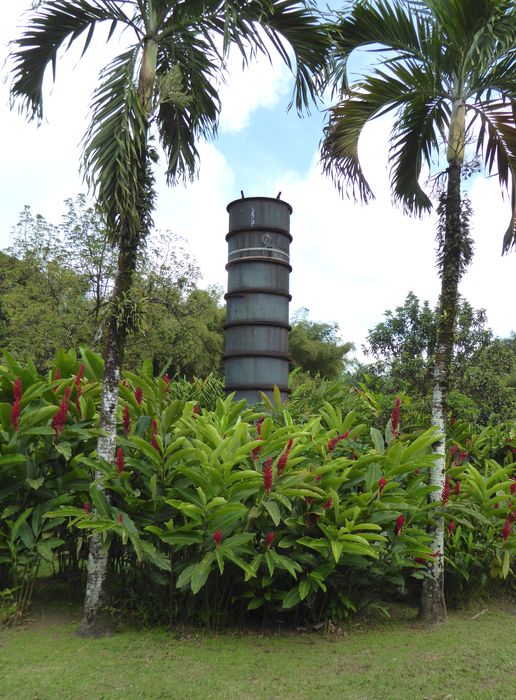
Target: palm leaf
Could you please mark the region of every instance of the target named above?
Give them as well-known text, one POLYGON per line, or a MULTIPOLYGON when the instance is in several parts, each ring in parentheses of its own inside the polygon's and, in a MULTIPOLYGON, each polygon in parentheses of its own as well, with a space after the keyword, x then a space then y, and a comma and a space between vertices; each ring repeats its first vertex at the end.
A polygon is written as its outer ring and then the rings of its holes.
POLYGON ((329 110, 329 116, 321 144, 321 160, 324 173, 330 176, 341 195, 345 193, 352 196, 355 201, 359 200, 365 203, 374 199, 374 195, 363 173, 358 154, 358 142, 365 124, 377 114, 379 108, 377 103, 361 93, 350 91, 344 100, 329 110))
POLYGON ((93 96, 91 124, 84 138, 84 166, 87 183, 93 188, 102 207, 112 239, 119 240, 121 236, 136 236, 141 224, 140 219, 142 188, 141 176, 147 170, 144 162, 147 150, 147 114, 136 89, 135 74, 140 48, 136 46, 117 57, 101 72, 101 81, 93 96))
POLYGON ((54 0, 53 2, 47 1, 40 5, 36 13, 29 18, 28 25, 23 35, 12 43, 13 81, 11 88, 11 98, 13 102, 19 102, 21 111, 25 113, 29 119, 41 120, 43 113, 42 88, 44 76, 47 66, 51 63, 54 81, 56 74, 57 55, 67 40, 67 49, 87 30, 83 53, 87 50, 97 23, 104 21, 111 22, 108 41, 119 23, 132 24, 118 3, 113 0, 98 0, 95 5, 85 0, 54 0))
POLYGON ((506 253, 516 246, 516 99, 511 102, 502 101, 487 103, 477 103, 469 107, 481 121, 476 146, 477 153, 481 153, 484 164, 489 174, 496 172, 502 189, 509 193, 511 197, 511 220, 503 239, 502 253, 506 253))
POLYGON ((393 129, 394 136, 391 141, 390 153, 391 175, 394 198, 399 201, 407 212, 418 214, 431 210, 432 202, 418 183, 423 163, 431 166, 433 152, 437 152, 439 144, 439 133, 444 131, 449 119, 449 111, 445 102, 440 98, 432 98, 426 101, 417 95, 414 100, 407 103, 396 122, 393 129))
POLYGON ((156 118, 160 135, 160 139, 167 156, 167 180, 172 183, 182 179, 191 178, 195 175, 198 157, 196 143, 199 138, 209 139, 215 135, 220 107, 220 103, 215 85, 217 72, 220 68, 217 63, 210 46, 190 32, 183 32, 179 38, 176 34, 173 40, 163 42, 158 57, 157 75, 162 76, 171 71, 174 65, 180 68, 184 89, 189 98, 188 103, 183 105, 173 101, 160 101, 156 118))

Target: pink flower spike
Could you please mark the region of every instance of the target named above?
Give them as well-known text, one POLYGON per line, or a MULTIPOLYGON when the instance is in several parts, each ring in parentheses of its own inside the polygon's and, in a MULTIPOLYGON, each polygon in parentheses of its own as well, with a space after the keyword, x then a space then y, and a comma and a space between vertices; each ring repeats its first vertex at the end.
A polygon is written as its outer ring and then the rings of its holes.
POLYGON ((222 541, 222 532, 219 528, 214 532, 213 537, 214 541, 217 548, 221 546, 220 545, 222 541))
POLYGON ((159 446, 156 437, 158 433, 158 427, 156 419, 153 419, 151 425, 151 444, 154 449, 158 451, 159 451, 159 446))
POLYGON ((84 501, 83 508, 85 514, 89 514, 89 503, 84 501))
POLYGON ((454 521, 453 520, 448 523, 448 532, 451 534, 455 531, 456 527, 456 525, 454 521))
POLYGON ((395 522, 395 527, 394 529, 395 535, 399 535, 405 523, 405 516, 401 513, 397 518, 395 522))
POLYGON ((381 476, 378 483, 378 490, 379 496, 381 495, 384 488, 387 482, 387 480, 383 477, 385 476, 381 476))
POLYGON ((75 385, 80 388, 81 381, 84 375, 85 368, 85 364, 81 364, 78 372, 75 379, 75 385))
POLYGON ((285 467, 288 459, 289 454, 293 444, 293 439, 291 438, 288 442, 278 461, 277 470, 278 476, 281 474, 285 467))
POLYGON ((459 479, 457 479, 455 480, 454 489, 454 495, 457 496, 460 494, 461 488, 461 483, 459 479))
POLYGON ((56 368, 54 375, 54 380, 57 380, 61 379, 61 374, 59 368, 56 368))
POLYGON ((17 376, 13 385, 13 397, 15 402, 17 401, 21 401, 22 395, 22 385, 21 378, 17 376))
POLYGON ((130 431, 131 427, 131 420, 130 415, 129 408, 127 404, 125 404, 122 414, 122 420, 123 428, 125 435, 128 435, 130 431))
POLYGON ((125 461, 123 451, 121 447, 119 447, 117 451, 115 462, 118 474, 120 474, 124 471, 125 467, 125 461))
POLYGON ((266 543, 268 550, 272 546, 275 536, 275 532, 271 531, 266 535, 266 543))
POLYGON ((119 524, 122 526, 123 524, 123 515, 124 514, 120 513, 118 519, 119 524))
POLYGON ((195 404, 194 408, 193 409, 193 414, 198 415, 200 415, 201 412, 198 404, 195 404))
POLYGON ((322 504, 322 508, 325 510, 327 510, 331 508, 332 504, 332 500, 331 498, 326 501, 326 502, 322 504))
POLYGON ((349 436, 349 431, 348 431, 332 439, 328 442, 327 448, 328 452, 332 452, 338 443, 339 442, 345 439, 349 436))
POLYGON ((17 432, 19 428, 20 415, 21 411, 21 400, 17 399, 12 405, 11 420, 12 425, 15 431, 17 432))
POLYGON ((400 411, 401 401, 400 397, 396 397, 395 404, 394 408, 391 415, 391 432, 393 437, 397 437, 398 433, 400 418, 400 411))
POLYGON ((134 396, 136 401, 139 406, 142 404, 143 398, 143 390, 139 387, 137 387, 134 392, 134 396))
POLYGON ((64 396, 60 403, 59 408, 57 412, 53 417, 51 422, 51 426, 55 431, 58 436, 64 429, 68 412, 69 398, 70 396, 71 386, 66 387, 64 396))

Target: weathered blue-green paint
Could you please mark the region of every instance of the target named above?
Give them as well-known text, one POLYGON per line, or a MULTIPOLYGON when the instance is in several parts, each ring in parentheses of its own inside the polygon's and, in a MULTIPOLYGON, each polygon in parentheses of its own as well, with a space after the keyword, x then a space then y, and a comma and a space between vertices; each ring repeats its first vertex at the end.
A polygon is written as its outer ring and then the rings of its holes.
POLYGON ((262 197, 236 199, 228 205, 229 218, 228 249, 228 282, 225 345, 225 384, 227 392, 236 391, 236 398, 246 398, 251 404, 260 401, 259 391, 271 395, 274 385, 278 385, 283 399, 288 396, 288 381, 289 359, 288 353, 290 248, 290 224, 291 206, 282 200, 262 197))

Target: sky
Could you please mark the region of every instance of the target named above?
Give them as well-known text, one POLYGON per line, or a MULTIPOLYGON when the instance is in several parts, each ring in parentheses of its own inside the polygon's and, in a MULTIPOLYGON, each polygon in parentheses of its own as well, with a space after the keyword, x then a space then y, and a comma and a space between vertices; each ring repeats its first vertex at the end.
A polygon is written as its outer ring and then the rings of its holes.
MULTIPOLYGON (((225 206, 244 192, 246 196, 276 196, 278 191, 293 208, 291 258, 291 314, 301 307, 308 307, 312 320, 338 323, 342 340, 355 342, 358 359, 363 359, 361 348, 369 330, 382 320, 384 312, 402 304, 409 290, 435 305, 440 285, 435 268, 435 215, 414 219, 392 205, 389 187, 387 153, 390 122, 382 117, 366 128, 359 145, 359 156, 377 199, 366 206, 341 198, 331 181, 321 173, 318 152, 324 121, 324 111, 312 110, 312 116, 300 120, 295 111, 286 112, 292 90, 292 76, 282 63, 261 58, 243 72, 236 56, 231 58, 228 80, 221 88, 222 108, 218 138, 212 143, 201 143, 199 179, 185 186, 167 187, 161 168, 157 170, 158 199, 154 219, 156 228, 182 235, 202 271, 202 286, 214 284, 226 288, 228 214, 225 206)), ((118 47, 98 41, 79 62, 80 50, 70 50, 59 63, 55 85, 49 76, 45 86, 45 119, 39 127, 9 109, 8 67, 5 63, 8 41, 19 34, 20 17, 29 0, 10 0, 2 9, 0 39, 0 249, 9 246, 11 230, 25 204, 54 224, 64 213, 64 200, 87 190, 79 173, 80 142, 87 125, 88 107, 100 68, 105 65, 118 47)), ((501 257, 502 236, 509 222, 509 203, 500 196, 497 179, 478 176, 471 181, 470 192, 473 207, 472 234, 475 241, 475 258, 461 284, 460 293, 476 308, 486 308, 490 328, 502 338, 516 330, 514 303, 516 287, 516 254, 501 257)))

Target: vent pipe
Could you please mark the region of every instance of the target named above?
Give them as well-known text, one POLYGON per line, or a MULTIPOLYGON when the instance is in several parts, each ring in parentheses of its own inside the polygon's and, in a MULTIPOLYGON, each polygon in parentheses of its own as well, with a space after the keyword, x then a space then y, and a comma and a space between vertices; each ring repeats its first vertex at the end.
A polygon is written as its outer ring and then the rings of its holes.
POLYGON ((292 207, 283 200, 265 197, 243 197, 228 204, 229 231, 226 237, 228 244, 228 282, 225 331, 225 389, 227 393, 235 391, 237 400, 245 398, 251 405, 260 401, 260 391, 272 397, 274 385, 278 386, 282 399, 287 399, 289 363, 288 347, 289 317, 289 303, 290 245, 292 237, 289 231, 292 207))

